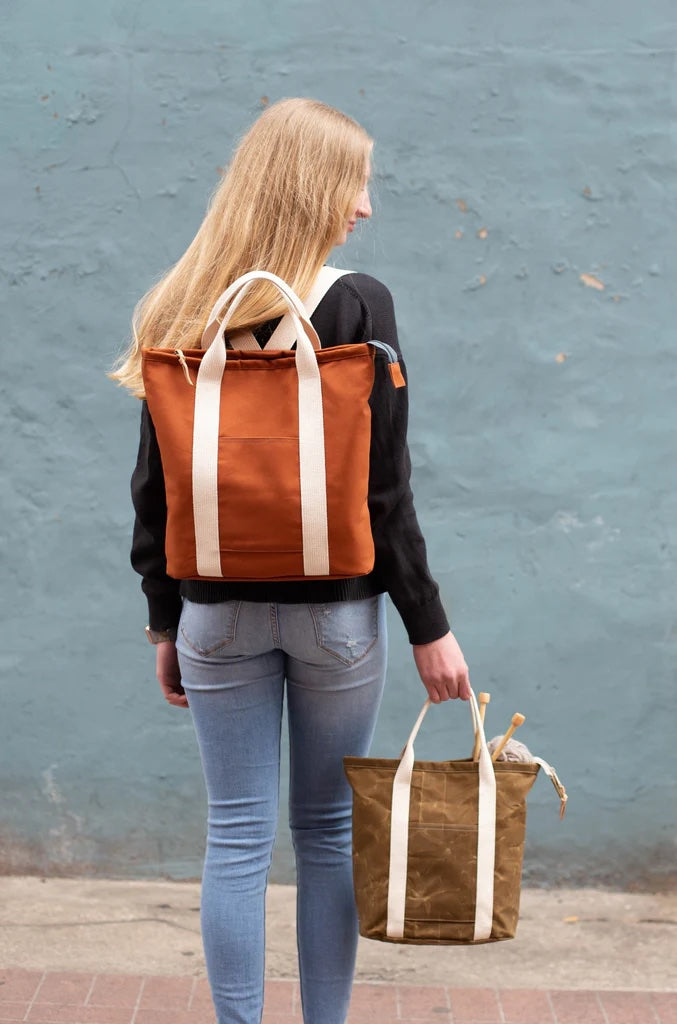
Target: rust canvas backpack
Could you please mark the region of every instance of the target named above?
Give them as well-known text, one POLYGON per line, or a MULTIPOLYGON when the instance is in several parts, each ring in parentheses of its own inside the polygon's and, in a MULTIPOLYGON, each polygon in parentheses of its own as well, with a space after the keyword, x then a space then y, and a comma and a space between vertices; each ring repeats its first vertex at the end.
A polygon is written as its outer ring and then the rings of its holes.
MULTIPOLYGON (((180 579, 283 580, 346 578, 370 573, 375 561, 367 499, 371 426, 370 396, 374 381, 374 352, 386 352, 393 386, 404 386, 394 350, 380 341, 340 344, 323 350, 303 303, 282 279, 265 271, 253 271, 238 278, 219 298, 210 313, 201 349, 143 349, 142 368, 146 398, 160 448, 167 503, 166 554, 168 575, 180 579), (247 289, 256 280, 270 280, 281 293, 290 311, 263 350, 248 332, 237 332, 231 340, 238 348, 226 349, 226 327, 247 289)), ((323 279, 316 283, 315 298, 342 272, 323 267, 323 279)))

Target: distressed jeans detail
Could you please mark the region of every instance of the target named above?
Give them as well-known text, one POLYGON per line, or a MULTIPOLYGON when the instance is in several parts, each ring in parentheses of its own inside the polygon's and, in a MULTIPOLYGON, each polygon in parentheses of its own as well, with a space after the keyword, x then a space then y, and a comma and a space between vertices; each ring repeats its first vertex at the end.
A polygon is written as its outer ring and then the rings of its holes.
POLYGON ((237 601, 203 605, 184 600, 177 642, 180 666, 199 746, 208 799, 207 842, 202 881, 201 922, 208 974, 219 1024, 260 1024, 263 1006, 265 893, 278 817, 279 762, 283 702, 286 691, 290 752, 289 816, 297 871, 297 939, 304 1024, 345 1024, 354 970, 358 930, 352 883, 351 842, 351 792, 343 771, 344 755, 367 755, 384 686, 387 644, 384 595, 362 600, 321 604, 277 604, 237 601))

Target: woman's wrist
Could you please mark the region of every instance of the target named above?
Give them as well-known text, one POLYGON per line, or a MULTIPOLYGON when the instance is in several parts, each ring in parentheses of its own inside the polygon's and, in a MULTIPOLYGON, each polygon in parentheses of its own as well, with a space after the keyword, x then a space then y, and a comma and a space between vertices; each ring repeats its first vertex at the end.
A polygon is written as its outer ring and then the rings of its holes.
POLYGON ((151 644, 155 645, 167 642, 175 643, 177 636, 177 630, 174 626, 162 629, 155 629, 148 625, 145 628, 146 636, 151 644))

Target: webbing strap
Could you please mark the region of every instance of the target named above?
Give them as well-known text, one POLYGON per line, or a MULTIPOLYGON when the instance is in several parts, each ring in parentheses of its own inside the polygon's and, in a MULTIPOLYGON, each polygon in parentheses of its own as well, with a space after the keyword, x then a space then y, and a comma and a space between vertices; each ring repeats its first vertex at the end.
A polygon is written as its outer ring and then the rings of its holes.
MULTIPOLYGON (((321 268, 308 296, 303 304, 307 317, 311 317, 329 289, 340 277, 354 272, 353 271, 335 268, 326 265, 321 268)), ((290 350, 296 341, 296 332, 291 315, 287 313, 282 318, 264 347, 268 350, 290 350)), ((245 329, 231 333, 229 340, 231 347, 236 350, 257 351, 261 348, 254 335, 251 331, 245 329)), ((213 318, 210 313, 210 320, 203 334, 207 334, 221 311, 219 310, 213 318)))
MULTIPOLYGON (((321 269, 309 294, 303 304, 309 317, 311 317, 330 288, 340 277, 352 273, 352 271, 335 268, 325 265, 321 269)), ((291 317, 287 313, 280 322, 264 347, 270 350, 284 350, 291 349, 296 340, 296 334, 291 317)))

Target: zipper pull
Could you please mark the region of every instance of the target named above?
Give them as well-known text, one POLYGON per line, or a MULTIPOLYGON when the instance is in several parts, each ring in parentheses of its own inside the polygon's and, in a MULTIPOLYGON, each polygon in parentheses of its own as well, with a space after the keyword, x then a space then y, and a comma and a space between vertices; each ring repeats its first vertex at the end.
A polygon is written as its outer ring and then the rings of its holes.
POLYGON ((194 387, 194 383, 190 376, 189 368, 182 350, 176 348, 174 351, 178 358, 183 370, 185 376, 187 381, 190 385, 194 387))
POLYGON ((397 354, 393 348, 385 343, 375 340, 371 340, 367 343, 382 351, 383 351, 388 358, 390 376, 395 388, 405 387, 406 383, 399 364, 397 354))

